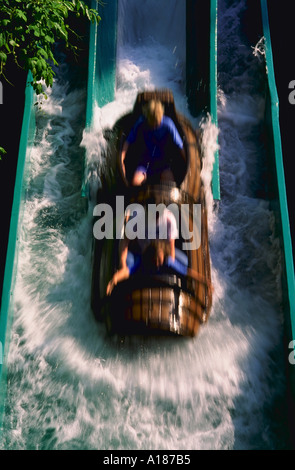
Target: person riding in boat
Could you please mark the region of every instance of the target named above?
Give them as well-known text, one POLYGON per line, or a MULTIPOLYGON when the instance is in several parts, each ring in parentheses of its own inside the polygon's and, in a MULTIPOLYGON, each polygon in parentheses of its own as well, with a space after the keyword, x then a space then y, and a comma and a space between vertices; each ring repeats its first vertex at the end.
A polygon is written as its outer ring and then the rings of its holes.
POLYGON ((132 185, 139 186, 145 182, 149 178, 159 176, 161 181, 174 181, 174 176, 169 164, 167 152, 168 145, 171 143, 183 153, 183 141, 172 119, 164 115, 164 107, 160 100, 152 100, 143 105, 143 113, 137 121, 124 142, 121 157, 122 169, 125 177, 126 176, 125 159, 129 146, 140 139, 144 142, 143 151, 132 179, 132 185))
MULTIPOLYGON (((120 242, 120 269, 114 274, 107 287, 107 294, 110 295, 115 285, 122 280, 129 278, 129 276, 137 271, 140 267, 145 253, 150 243, 148 236, 148 230, 146 230, 145 237, 141 239, 131 240, 125 235, 120 242)), ((175 253, 177 249, 175 247, 175 241, 179 235, 177 224, 174 214, 168 209, 164 207, 164 210, 157 214, 155 231, 156 239, 163 237, 169 246, 169 251, 171 259, 175 260, 175 253)), ((132 215, 134 218, 135 214, 135 210, 132 215)), ((127 214, 127 218, 131 217, 127 214)))
POLYGON ((195 280, 206 285, 208 289, 208 292, 212 292, 212 287, 211 282, 206 279, 206 278, 196 271, 188 267, 188 260, 187 255, 180 250, 177 249, 177 257, 173 258, 171 255, 171 245, 165 240, 152 240, 143 253, 141 263, 134 264, 132 268, 128 268, 127 263, 122 269, 117 271, 107 286, 107 295, 110 295, 115 285, 124 280, 129 278, 129 276, 138 272, 148 275, 159 274, 176 273, 181 275, 190 277, 195 280))
POLYGON ((111 295, 114 288, 118 283, 129 278, 132 275, 138 272, 148 275, 171 272, 190 277, 208 286, 208 290, 212 291, 211 284, 199 273, 188 267, 188 257, 183 251, 175 247, 175 241, 178 237, 178 229, 175 216, 169 209, 165 208, 157 218, 156 223, 156 239, 151 241, 146 238, 136 240, 141 246, 141 253, 135 253, 129 250, 130 241, 126 236, 121 240, 120 253, 120 267, 109 282, 106 291, 107 295, 111 295), (167 229, 167 234, 166 238, 161 239, 161 226, 167 229))

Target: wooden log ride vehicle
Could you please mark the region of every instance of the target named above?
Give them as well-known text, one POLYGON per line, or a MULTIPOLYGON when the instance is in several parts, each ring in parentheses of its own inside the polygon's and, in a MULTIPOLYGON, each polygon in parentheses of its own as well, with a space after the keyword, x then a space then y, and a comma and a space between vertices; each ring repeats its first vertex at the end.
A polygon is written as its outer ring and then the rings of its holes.
MULTIPOLYGON (((192 277, 174 272, 156 273, 147 275, 135 273, 116 285, 110 295, 106 295, 107 285, 119 266, 119 241, 115 236, 99 240, 94 237, 92 260, 92 308, 97 319, 105 321, 108 332, 124 335, 135 334, 167 334, 192 337, 197 334, 201 325, 208 320, 212 302, 210 262, 205 196, 201 176, 202 159, 200 141, 200 136, 193 128, 188 119, 176 111, 172 92, 168 90, 158 90, 139 93, 132 111, 118 120, 111 132, 107 133, 108 144, 107 157, 108 167, 101 177, 101 187, 98 192, 97 203, 109 203, 115 210, 116 196, 123 195, 125 206, 136 202, 147 208, 148 204, 164 204, 166 207, 173 204, 180 208, 185 203, 189 209, 189 227, 193 225, 193 205, 199 205, 201 222, 200 244, 196 249, 186 251, 189 267, 200 275, 203 280, 197 281, 192 277), (172 119, 183 141, 185 157, 181 156, 179 150, 174 148, 169 149, 170 162, 175 181, 164 182, 148 180, 140 186, 131 186, 130 181, 138 160, 138 154, 141 150, 136 144, 130 145, 125 159, 126 177, 122 170, 121 153, 123 144, 131 129, 142 112, 142 105, 153 99, 160 100, 164 106, 165 114, 172 119)), ((179 237, 175 243, 181 250, 183 240, 179 237)), ((117 221, 114 215, 114 230, 117 221)))

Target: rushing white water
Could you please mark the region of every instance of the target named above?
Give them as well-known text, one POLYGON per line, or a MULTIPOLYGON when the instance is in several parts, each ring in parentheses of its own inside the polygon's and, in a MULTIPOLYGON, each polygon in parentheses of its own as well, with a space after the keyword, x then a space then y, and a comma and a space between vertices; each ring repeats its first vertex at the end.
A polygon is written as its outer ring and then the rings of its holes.
MULTIPOLYGON (((84 148, 89 165, 105 165, 103 129, 112 127, 118 117, 132 109, 138 90, 165 86, 173 90, 177 109, 189 116, 184 92, 185 32, 184 2, 180 0, 119 0, 119 40, 116 100, 96 112, 94 129, 82 135, 85 95, 83 90, 69 90, 62 70, 38 118, 39 133, 26 173, 27 190, 19 240, 18 274, 14 294, 14 316, 9 357, 7 404, 1 448, 12 449, 270 449, 285 445, 278 441, 277 425, 273 420, 275 402, 284 394, 284 380, 280 358, 281 341, 280 294, 278 286, 280 252, 273 234, 273 215, 266 200, 257 196, 261 183, 263 148, 258 138, 264 104, 252 79, 262 69, 259 59, 252 54, 251 45, 241 43, 239 18, 246 2, 221 1, 219 7, 219 81, 219 137, 222 200, 216 208, 207 189, 214 300, 211 318, 195 340, 126 339, 122 342, 110 341, 105 334, 104 326, 95 322, 90 307, 92 212, 85 213, 79 196, 84 148)), ((208 189, 217 132, 209 121, 203 124, 205 148, 204 180, 208 189)))

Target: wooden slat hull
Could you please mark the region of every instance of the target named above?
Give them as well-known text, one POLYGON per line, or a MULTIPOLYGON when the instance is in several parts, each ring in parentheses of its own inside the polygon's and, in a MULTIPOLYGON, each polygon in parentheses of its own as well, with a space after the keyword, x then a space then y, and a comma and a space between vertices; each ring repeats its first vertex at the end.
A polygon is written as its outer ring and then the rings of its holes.
POLYGON ((198 309, 198 300, 192 295, 185 292, 180 289, 157 286, 159 287, 146 288, 146 287, 135 289, 128 294, 123 295, 117 294, 116 298, 110 304, 111 310, 107 315, 112 330, 122 333, 131 333, 170 334, 192 337, 198 333, 200 327, 208 317, 203 314, 203 309, 198 309))

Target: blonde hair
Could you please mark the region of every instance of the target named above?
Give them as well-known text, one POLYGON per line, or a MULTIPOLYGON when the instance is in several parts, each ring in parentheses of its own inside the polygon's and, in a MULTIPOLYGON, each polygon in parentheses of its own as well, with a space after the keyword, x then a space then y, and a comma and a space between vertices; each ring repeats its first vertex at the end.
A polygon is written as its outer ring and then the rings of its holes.
POLYGON ((144 115, 147 119, 149 125, 153 127, 158 126, 159 126, 162 120, 164 113, 164 107, 160 100, 151 100, 146 103, 143 107, 143 113, 144 115))

